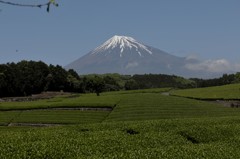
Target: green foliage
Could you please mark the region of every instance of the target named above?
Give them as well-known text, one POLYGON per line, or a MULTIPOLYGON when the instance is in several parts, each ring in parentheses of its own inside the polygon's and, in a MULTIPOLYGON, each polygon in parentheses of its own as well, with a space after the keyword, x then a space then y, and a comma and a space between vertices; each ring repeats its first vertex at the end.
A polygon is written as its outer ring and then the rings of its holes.
POLYGON ((72 127, 32 128, 0 128, 0 158, 13 158, 17 159, 24 158, 87 158, 91 159, 98 158, 127 158, 131 159, 140 158, 163 158, 167 159, 178 158, 184 158, 188 159, 197 158, 209 158, 213 159, 226 158, 234 159, 240 157, 238 145, 240 144, 239 132, 240 132, 239 118, 228 117, 230 118, 217 118, 195 119, 161 120, 149 121, 121 122, 117 122, 97 124, 87 124, 72 127), (190 142, 189 138, 193 138, 199 142, 196 143, 190 142), (127 130, 139 133, 130 134, 127 130))
POLYGON ((234 82, 232 83, 240 83, 240 72, 239 72, 235 74, 234 82))
POLYGON ((97 95, 98 97, 100 94, 103 90, 105 86, 104 80, 100 77, 96 76, 95 77, 93 81, 93 89, 97 95))
POLYGON ((230 116, 236 116, 240 114, 240 109, 234 109, 222 106, 217 104, 185 98, 170 96, 161 95, 160 93, 135 93, 131 94, 122 94, 120 101, 106 120, 107 121, 113 121, 146 120, 158 119, 175 118, 192 118, 197 117, 230 116))
POLYGON ((62 67, 58 65, 56 66, 50 65, 49 68, 50 73, 52 76, 52 78, 50 82, 48 90, 51 91, 57 91, 64 90, 65 86, 67 82, 67 71, 62 68, 62 67))
POLYGON ((218 86, 225 85, 229 84, 238 83, 240 82, 240 74, 238 73, 234 74, 223 74, 223 76, 218 78, 210 79, 200 79, 196 78, 190 79, 194 81, 195 81, 195 87, 199 88, 204 87, 218 86))
MULTIPOLYGON (((82 78, 86 80, 89 79, 94 78, 96 76, 103 78, 105 85, 104 91, 114 91, 123 90, 126 82, 127 81, 132 78, 130 77, 132 76, 126 75, 121 75, 116 73, 114 74, 105 74, 99 75, 93 74, 81 76, 82 78)), ((85 87, 86 91, 89 91, 86 89, 85 87)))
POLYGON ((112 108, 119 102, 120 98, 119 96, 112 95, 108 95, 97 97, 96 95, 92 94, 87 94, 85 95, 83 94, 78 97, 74 98, 70 97, 57 97, 50 99, 42 100, 27 102, 0 102, 0 110, 20 110, 37 109, 56 108, 68 108, 87 107, 107 107, 112 108))
POLYGON ((147 74, 143 75, 135 75, 131 78, 137 82, 138 86, 140 89, 153 88, 162 88, 167 87, 184 88, 191 88, 195 86, 195 82, 191 80, 185 79, 184 78, 173 75, 155 74, 147 74))
POLYGON ((231 85, 218 86, 214 87, 198 88, 194 89, 176 90, 171 92, 171 95, 193 98, 198 99, 208 99, 212 100, 223 99, 229 100, 234 99, 240 99, 240 84, 229 84, 231 85))
POLYGON ((131 94, 146 93, 157 93, 157 94, 171 91, 173 89, 171 88, 154 88, 150 89, 146 89, 130 90, 125 91, 109 92, 105 92, 104 95, 116 95, 127 94, 131 94))
POLYGON ((24 61, 20 62, 16 64, 12 63, 9 63, 5 65, 1 65, 0 68, 1 77, 0 79, 4 83, 0 85, 0 89, 1 91, 0 96, 10 96, 25 95, 29 95, 33 93, 37 93, 41 92, 43 88, 46 84, 46 80, 45 78, 48 74, 49 73, 48 66, 42 62, 24 61))
POLYGON ((92 77, 84 77, 84 80, 85 90, 88 90, 93 93, 94 91, 97 95, 98 97, 103 90, 104 90, 105 84, 105 83, 102 77, 96 75, 92 77))
MULTIPOLYGON (((216 116, 220 117, 231 116, 238 116, 240 113, 240 109, 234 109, 217 104, 190 99, 178 97, 163 95, 160 93, 171 90, 168 88, 164 88, 160 89, 139 90, 129 91, 123 91, 108 93, 102 93, 101 97, 93 94, 87 94, 72 98, 70 97, 57 97, 52 99, 35 101, 31 102, 0 102, 0 110, 4 111, 6 112, 1 112, 3 118, 0 117, 0 123, 5 123, 11 119, 13 120, 21 118, 27 122, 27 114, 34 114, 28 121, 42 121, 42 117, 46 120, 52 120, 51 116, 56 116, 58 120, 58 122, 63 123, 65 122, 64 117, 64 113, 68 119, 74 112, 69 111, 69 114, 62 110, 53 110, 50 108, 78 108, 82 107, 89 108, 87 107, 96 108, 113 108, 112 112, 103 120, 106 121, 129 121, 146 120, 176 118, 181 118, 212 117, 216 116), (63 111, 63 116, 62 117, 57 117, 56 112, 62 113, 58 112, 63 111), (19 113, 19 117, 14 115, 13 110, 19 113), (48 109, 46 110, 37 110, 39 109, 48 109), (44 112, 46 115, 44 118, 44 112), (36 116, 36 120, 33 118, 36 116)), ((79 118, 74 118, 76 124, 79 118)))
MULTIPOLYGON (((52 65, 47 65, 41 61, 37 62, 31 61, 22 61, 18 63, 9 63, 0 65, 0 97, 15 96, 27 96, 40 93, 44 91, 62 91, 84 93, 90 92, 98 95, 102 92, 125 90, 133 90, 149 88, 166 88, 170 87, 175 88, 184 88, 201 87, 205 86, 204 83, 211 85, 216 82, 216 79, 208 80, 194 79, 190 80, 180 77, 172 75, 161 75, 163 74, 156 75, 152 74, 138 75, 131 76, 115 74, 94 75, 88 75, 81 77, 75 71, 71 69, 67 71, 59 65, 56 66, 52 65)), ((217 84, 228 83, 236 83, 239 81, 238 74, 234 75, 223 75, 223 77, 219 79, 222 82, 217 84)))
POLYGON ((118 80, 113 77, 114 76, 106 75, 108 76, 104 76, 103 78, 104 84, 105 82, 105 86, 104 90, 107 91, 119 91, 120 89, 120 84, 116 81, 118 80))
POLYGON ((164 158, 168 159, 177 158, 209 158, 213 159, 224 158, 240 158, 238 145, 240 144, 240 120, 239 116, 240 110, 229 108, 214 104, 185 98, 162 95, 161 93, 171 90, 168 88, 156 89, 112 92, 102 93, 101 97, 93 94, 87 94, 72 98, 68 96, 58 97, 51 99, 32 102, 0 102, 0 109, 16 110, 14 111, 0 111, 0 153, 0 158, 13 158, 17 159, 24 158, 93 158, 101 158, 164 158), (81 105, 87 107, 106 107, 107 105, 114 108, 112 112, 106 111, 52 110, 33 110, 37 108, 60 107, 77 107, 81 105), (74 125, 39 128, 23 127, 5 127, 9 123, 27 123, 72 124, 81 124, 79 125, 74 125), (15 109, 32 109, 27 111, 15 109))
POLYGON ((139 85, 138 84, 135 80, 131 79, 131 80, 126 81, 125 86, 125 90, 135 90, 139 89, 139 85))
POLYGON ((108 111, 102 111, 88 110, 84 111, 80 110, 32 110, 30 111, 19 111, 11 112, 8 111, 3 113, 2 117, 5 117, 5 123, 9 116, 13 116, 12 120, 7 122, 8 123, 32 123, 36 124, 40 123, 49 124, 77 124, 94 123, 103 121, 107 116, 110 112, 108 111), (18 113, 18 115, 14 116, 13 117, 14 113, 18 113))
POLYGON ((70 75, 77 79, 78 81, 80 78, 76 71, 72 69, 69 69, 68 71, 69 75, 70 75))
POLYGON ((76 72, 72 70, 67 71, 57 64, 57 66, 51 65, 49 66, 44 63, 40 61, 39 62, 29 61, 22 61, 17 63, 9 63, 0 65, 0 97, 15 96, 26 96, 40 93, 43 91, 59 91, 61 90, 73 92, 82 92, 82 88, 80 79, 76 72))
POLYGON ((99 97, 93 94, 89 94, 87 95, 82 95, 79 97, 72 98, 70 97, 59 97, 51 99, 46 100, 42 100, 30 102, 4 102, 0 103, 0 125, 6 125, 13 122, 16 123, 49 123, 74 124, 95 122, 99 122, 103 121, 110 112, 105 110, 85 110, 87 111, 81 110, 64 110, 52 109, 55 108, 111 108, 115 107, 116 103, 120 100, 119 97, 110 95, 106 96, 101 96, 99 97))

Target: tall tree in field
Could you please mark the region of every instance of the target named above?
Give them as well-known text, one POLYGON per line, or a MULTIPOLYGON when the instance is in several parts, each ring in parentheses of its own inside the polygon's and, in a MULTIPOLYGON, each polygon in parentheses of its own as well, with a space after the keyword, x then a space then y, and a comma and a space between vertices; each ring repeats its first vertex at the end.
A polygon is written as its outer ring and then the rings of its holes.
POLYGON ((97 95, 98 97, 102 91, 103 93, 103 91, 105 87, 105 83, 103 79, 103 78, 100 77, 96 75, 92 77, 86 77, 83 79, 85 87, 85 91, 86 90, 93 93, 94 91, 97 95))
POLYGON ((100 96, 100 93, 103 92, 104 86, 105 88, 105 83, 103 79, 101 77, 97 76, 95 76, 93 82, 93 88, 95 92, 97 95, 98 96, 100 96))

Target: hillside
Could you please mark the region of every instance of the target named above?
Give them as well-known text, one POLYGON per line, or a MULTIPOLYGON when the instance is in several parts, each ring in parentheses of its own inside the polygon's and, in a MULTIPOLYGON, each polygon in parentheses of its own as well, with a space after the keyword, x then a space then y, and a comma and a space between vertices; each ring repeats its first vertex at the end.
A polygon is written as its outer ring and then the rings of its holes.
POLYGON ((211 87, 190 89, 178 90, 172 91, 171 94, 172 95, 184 97, 186 97, 198 99, 202 99, 217 100, 221 99, 224 100, 239 100, 240 98, 240 84, 231 84, 227 85, 211 87))

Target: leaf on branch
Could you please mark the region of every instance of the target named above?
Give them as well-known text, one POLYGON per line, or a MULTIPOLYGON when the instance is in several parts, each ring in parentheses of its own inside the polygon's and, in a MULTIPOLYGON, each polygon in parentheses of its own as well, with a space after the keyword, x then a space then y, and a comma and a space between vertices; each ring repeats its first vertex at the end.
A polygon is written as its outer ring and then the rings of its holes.
POLYGON ((50 0, 49 3, 50 3, 57 7, 59 6, 58 3, 57 4, 55 0, 50 0))

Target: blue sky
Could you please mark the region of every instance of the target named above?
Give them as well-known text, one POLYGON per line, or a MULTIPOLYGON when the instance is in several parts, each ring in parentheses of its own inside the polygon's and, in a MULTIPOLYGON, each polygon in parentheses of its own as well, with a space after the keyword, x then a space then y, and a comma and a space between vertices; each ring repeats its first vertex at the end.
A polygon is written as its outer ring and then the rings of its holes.
MULTIPOLYGON (((239 66, 240 62, 240 0, 100 0, 58 0, 59 8, 52 7, 50 13, 46 13, 45 8, 40 9, 36 8, 26 8, 4 5, 0 3, 0 63, 4 63, 13 61, 16 62, 24 59, 29 60, 41 60, 49 64, 58 64, 64 66, 84 55, 110 38, 115 35, 123 35, 130 36, 144 43, 181 57, 193 55, 203 60, 208 64, 215 60, 221 59, 239 66)), ((46 2, 48 0, 7 0, 15 2, 30 3, 46 2)))

